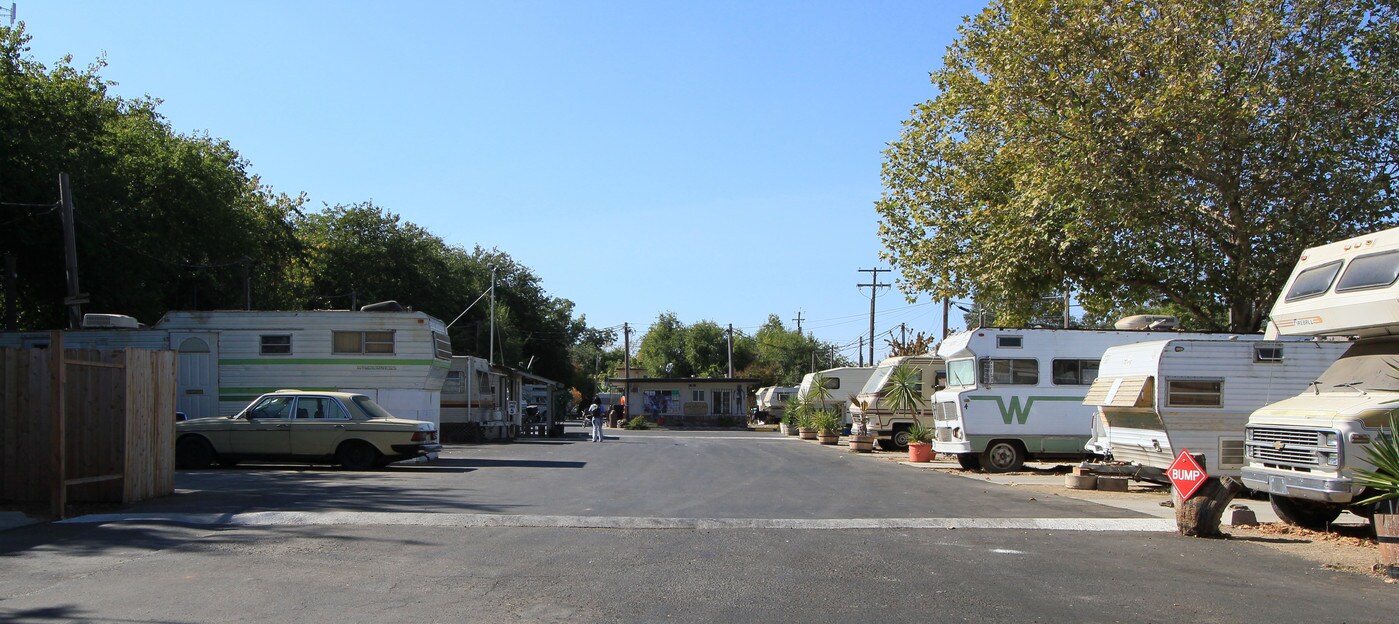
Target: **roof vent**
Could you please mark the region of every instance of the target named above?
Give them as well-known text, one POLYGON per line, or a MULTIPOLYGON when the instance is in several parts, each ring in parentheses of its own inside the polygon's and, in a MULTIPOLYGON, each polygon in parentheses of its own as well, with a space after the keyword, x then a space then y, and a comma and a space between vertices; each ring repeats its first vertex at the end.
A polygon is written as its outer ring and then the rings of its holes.
POLYGON ((82 324, 83 328, 109 328, 136 329, 140 326, 138 321, 133 317, 125 315, 113 314, 88 313, 84 314, 82 324))
POLYGON ((1114 328, 1118 330, 1153 330, 1164 331, 1177 329, 1179 325, 1178 317, 1162 315, 1136 315, 1123 318, 1114 324, 1114 328))
POLYGON ((373 312, 401 312, 409 310, 395 300, 389 300, 365 305, 360 308, 360 311, 373 312))

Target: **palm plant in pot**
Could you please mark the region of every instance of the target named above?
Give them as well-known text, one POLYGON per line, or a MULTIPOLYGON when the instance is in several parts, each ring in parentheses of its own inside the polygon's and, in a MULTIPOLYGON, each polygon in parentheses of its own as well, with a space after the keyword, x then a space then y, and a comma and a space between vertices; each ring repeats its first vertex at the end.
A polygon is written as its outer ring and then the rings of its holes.
POLYGON ((1373 470, 1358 468, 1354 469, 1356 482, 1365 486, 1372 496, 1358 502, 1362 505, 1375 505, 1372 520, 1380 550, 1381 562, 1391 578, 1399 578, 1399 423, 1392 412, 1389 420, 1390 434, 1381 434, 1366 449, 1367 461, 1374 466, 1373 470))
POLYGON ((800 414, 800 402, 794 397, 788 397, 784 403, 784 414, 781 421, 780 428, 782 433, 786 435, 796 436, 798 433, 798 418, 800 414))
POLYGON ((908 429, 910 461, 919 462, 930 461, 932 430, 920 424, 924 399, 921 393, 922 387, 922 379, 921 370, 907 365, 900 365, 891 370, 887 381, 881 392, 881 401, 887 404, 891 411, 896 412, 910 411, 914 414, 915 424, 908 429))
POLYGON ((933 430, 915 422, 908 430, 909 440, 909 462, 929 462, 931 458, 931 443, 933 435, 933 430))
POLYGON ((850 395, 848 399, 851 407, 852 421, 851 434, 849 438, 850 451, 867 453, 872 452, 875 436, 870 434, 868 428, 867 403, 859 401, 855 395, 850 395), (858 416, 853 408, 859 408, 858 416))
POLYGON ((826 408, 820 408, 815 410, 812 418, 813 424, 817 431, 817 439, 821 444, 834 445, 838 443, 842 425, 839 418, 834 411, 826 408))
POLYGON ((817 440, 817 433, 813 419, 817 409, 815 397, 819 394, 813 388, 796 396, 798 412, 797 418, 799 437, 803 440, 817 440))

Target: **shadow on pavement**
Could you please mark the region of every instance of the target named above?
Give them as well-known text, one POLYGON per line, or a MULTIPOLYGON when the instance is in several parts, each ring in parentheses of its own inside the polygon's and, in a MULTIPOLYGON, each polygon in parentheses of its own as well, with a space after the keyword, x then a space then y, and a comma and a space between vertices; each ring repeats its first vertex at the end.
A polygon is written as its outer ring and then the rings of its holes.
MULTIPOLYGON (((428 463, 426 467, 452 467, 468 469, 481 468, 583 468, 587 462, 575 461, 524 460, 482 459, 437 459, 428 463)), ((418 472, 423 469, 414 469, 418 472)))

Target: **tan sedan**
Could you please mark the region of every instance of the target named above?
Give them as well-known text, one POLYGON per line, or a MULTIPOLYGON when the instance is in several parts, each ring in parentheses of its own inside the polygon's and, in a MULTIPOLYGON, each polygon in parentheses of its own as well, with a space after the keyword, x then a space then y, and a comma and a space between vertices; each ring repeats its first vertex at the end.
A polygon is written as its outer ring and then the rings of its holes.
POLYGON ((176 463, 180 469, 205 468, 216 462, 223 466, 232 466, 243 460, 286 460, 311 463, 336 463, 350 470, 365 470, 439 451, 438 433, 433 422, 396 418, 366 396, 352 393, 284 390, 262 395, 236 416, 194 419, 176 423, 176 463))

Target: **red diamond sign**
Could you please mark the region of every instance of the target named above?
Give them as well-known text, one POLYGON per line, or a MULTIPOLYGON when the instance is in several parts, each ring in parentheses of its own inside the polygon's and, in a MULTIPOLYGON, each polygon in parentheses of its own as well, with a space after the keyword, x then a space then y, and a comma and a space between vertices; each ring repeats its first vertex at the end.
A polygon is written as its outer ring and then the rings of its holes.
POLYGON ((1172 483, 1181 496, 1182 500, 1188 500, 1205 482, 1208 478, 1208 474, 1195 460, 1188 450, 1183 449, 1168 470, 1168 475, 1172 483))

